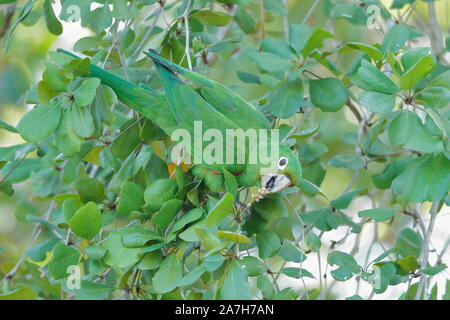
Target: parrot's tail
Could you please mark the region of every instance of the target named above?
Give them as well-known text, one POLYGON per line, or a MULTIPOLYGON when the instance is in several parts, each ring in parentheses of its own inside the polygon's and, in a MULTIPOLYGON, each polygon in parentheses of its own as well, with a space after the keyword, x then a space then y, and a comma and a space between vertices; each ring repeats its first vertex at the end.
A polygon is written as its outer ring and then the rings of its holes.
MULTIPOLYGON (((110 87, 116 94, 119 100, 133 109, 139 112, 146 114, 147 106, 154 100, 157 95, 156 91, 146 86, 139 86, 93 64, 90 64, 90 71, 91 75, 100 79, 102 83, 110 87)), ((80 58, 80 57, 72 53, 62 49, 58 49, 57 51, 75 58, 80 58)))
MULTIPOLYGON (((125 93, 129 92, 138 87, 140 87, 124 79, 119 77, 116 75, 93 64, 90 64, 90 71, 92 75, 100 79, 105 84, 112 88, 116 93, 120 99, 121 92, 125 93)), ((80 57, 72 53, 62 49, 58 49, 57 52, 63 53, 70 56, 74 58, 80 58, 80 57)))

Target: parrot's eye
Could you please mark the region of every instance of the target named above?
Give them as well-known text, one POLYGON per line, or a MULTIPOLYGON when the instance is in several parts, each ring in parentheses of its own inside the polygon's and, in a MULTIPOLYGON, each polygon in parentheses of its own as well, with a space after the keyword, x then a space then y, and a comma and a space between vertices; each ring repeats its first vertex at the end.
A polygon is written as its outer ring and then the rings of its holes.
POLYGON ((288 158, 284 157, 283 157, 279 159, 278 166, 280 170, 282 170, 287 166, 288 162, 288 158))

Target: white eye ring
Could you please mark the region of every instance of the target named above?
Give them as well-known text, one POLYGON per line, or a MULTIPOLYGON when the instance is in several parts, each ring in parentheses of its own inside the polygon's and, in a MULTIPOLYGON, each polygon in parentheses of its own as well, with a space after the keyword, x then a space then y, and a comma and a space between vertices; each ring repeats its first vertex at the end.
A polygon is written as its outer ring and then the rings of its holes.
POLYGON ((288 158, 284 157, 282 157, 279 159, 278 166, 280 170, 281 170, 285 169, 288 163, 288 158))

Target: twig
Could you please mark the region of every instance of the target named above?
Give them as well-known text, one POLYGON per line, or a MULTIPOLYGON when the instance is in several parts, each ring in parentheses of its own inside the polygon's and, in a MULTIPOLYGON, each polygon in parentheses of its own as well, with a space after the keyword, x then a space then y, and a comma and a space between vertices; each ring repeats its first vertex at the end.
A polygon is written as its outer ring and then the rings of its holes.
POLYGON ((428 10, 429 21, 430 33, 430 40, 432 49, 432 53, 440 60, 442 56, 443 46, 443 38, 442 34, 437 18, 436 10, 434 2, 427 2, 428 10))
MULTIPOLYGON (((426 233, 424 235, 424 241, 422 247, 420 258, 420 269, 427 267, 428 263, 429 249, 430 241, 434 226, 437 214, 437 210, 439 205, 439 201, 435 201, 432 205, 430 211, 430 216, 431 216, 426 233)), ((423 291, 424 299, 427 300, 429 295, 428 292, 428 287, 427 276, 421 271, 420 278, 418 288, 416 293, 415 300, 420 300, 423 291)))
MULTIPOLYGON (((219 28, 215 36, 219 42, 223 40, 229 31, 232 25, 233 21, 233 19, 224 27, 219 28)), ((216 56, 216 52, 209 52, 206 57, 206 60, 208 64, 208 66, 211 66, 213 61, 216 56)), ((237 5, 232 5, 231 9, 229 11, 229 16, 234 17, 236 13, 237 9, 237 5)))
POLYGON ((0 183, 4 182, 17 168, 24 160, 29 153, 25 153, 20 160, 15 163, 15 164, 6 174, 0 181, 0 183))
POLYGON ((183 18, 185 25, 185 34, 186 32, 185 39, 186 37, 185 46, 185 55, 187 59, 189 69, 192 70, 192 63, 190 55, 190 38, 189 21, 188 17, 190 9, 192 4, 192 0, 189 0, 186 8, 183 14, 183 18))
POLYGON ((301 23, 301 24, 305 24, 310 17, 317 5, 319 4, 320 0, 315 0, 311 6, 309 10, 306 14, 301 23))
MULTIPOLYGON (((27 254, 28 249, 32 247, 34 243, 39 237, 42 232, 42 228, 38 223, 33 230, 31 239, 27 247, 27 248, 21 257, 16 264, 9 273, 5 275, 3 281, 10 281, 13 279, 22 263, 24 262, 27 254)), ((52 201, 49 206, 43 218, 44 220, 48 220, 53 209, 55 202, 56 201, 52 201)))
POLYGON ((11 24, 12 18, 15 12, 16 7, 17 5, 17 1, 15 2, 10 4, 7 9, 6 12, 2 29, 0 31, 0 39, 5 36, 11 24))
POLYGON ((362 121, 362 117, 358 110, 357 109, 354 103, 349 99, 346 104, 348 104, 347 105, 354 115, 358 122, 360 122, 362 121))
POLYGON ((162 12, 163 12, 165 3, 163 0, 159 0, 161 1, 158 1, 159 7, 154 18, 152 23, 146 32, 133 53, 130 58, 132 59, 137 57, 140 53, 147 42, 151 36, 158 21, 162 12))
POLYGON ((376 156, 374 157, 370 157, 372 158, 367 161, 374 161, 380 159, 382 159, 386 157, 389 157, 406 153, 414 152, 414 150, 410 150, 408 149, 406 150, 402 150, 394 152, 381 155, 376 156))

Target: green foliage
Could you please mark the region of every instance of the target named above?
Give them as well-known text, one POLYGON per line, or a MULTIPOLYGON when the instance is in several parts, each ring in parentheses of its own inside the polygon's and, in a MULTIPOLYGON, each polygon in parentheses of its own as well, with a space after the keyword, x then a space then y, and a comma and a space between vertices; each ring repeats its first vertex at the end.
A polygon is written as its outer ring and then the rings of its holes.
MULTIPOLYGON (((75 54, 49 51, 41 63, 43 70, 23 100, 32 106, 13 127, 8 117, 0 121, 0 132, 17 144, 0 148, 0 193, 15 200, 14 215, 20 226, 33 225, 32 241, 11 278, 5 278, 0 290, 0 300, 13 299, 190 299, 322 299, 331 297, 324 275, 337 282, 356 281, 366 283, 374 295, 391 294, 393 286, 403 287, 400 299, 439 298, 433 281, 447 271, 441 256, 433 264, 431 233, 449 204, 450 156, 449 142, 450 70, 445 54, 444 39, 433 39, 441 33, 434 31, 430 48, 424 47, 426 31, 408 24, 409 15, 396 9, 411 10, 418 0, 394 0, 388 9, 378 1, 320 1, 317 7, 307 8, 303 1, 257 0, 234 1, 60 0, 61 12, 55 12, 54 0, 0 1, 15 10, 10 23, 5 23, 4 50, 17 50, 21 25, 28 26, 27 32, 44 27, 55 37, 63 34, 66 23, 78 22, 92 32, 74 43, 75 54), (303 173, 298 184, 259 199, 259 181, 249 185, 239 171, 222 166, 216 170, 171 159, 174 144, 168 133, 181 126, 180 113, 169 111, 168 78, 161 78, 153 62, 141 52, 150 48, 175 64, 165 66, 186 84, 177 97, 187 109, 195 96, 203 102, 215 103, 226 117, 215 119, 219 112, 207 117, 220 124, 229 117, 239 123, 254 122, 280 131, 280 140, 302 164, 303 173), (379 5, 384 31, 367 30, 369 15, 365 5, 379 5), (74 290, 65 283, 74 268, 80 270, 80 287, 74 290), (360 248, 360 237, 367 235, 368 224, 374 227, 368 247, 360 248), (238 93, 249 102, 229 94, 228 88, 238 93), (199 73, 185 73, 178 66, 191 69, 199 73), (74 5, 79 9, 80 17, 73 16, 74 5), (214 79, 225 87, 215 85, 207 79, 214 79), (247 115, 241 106, 252 107, 247 115)), ((1 243, 0 254, 13 258, 12 246, 1 243)), ((195 107, 183 113, 191 123, 197 115, 195 107)), ((357 292, 338 298, 367 299, 365 294, 357 292)), ((5 275, 12 269, 7 262, 0 268, 5 275)), ((443 298, 450 299, 450 286, 448 281, 443 298)), ((42 40, 44 52, 51 40, 42 40)), ((0 75, 1 84, 10 81, 0 75)))

